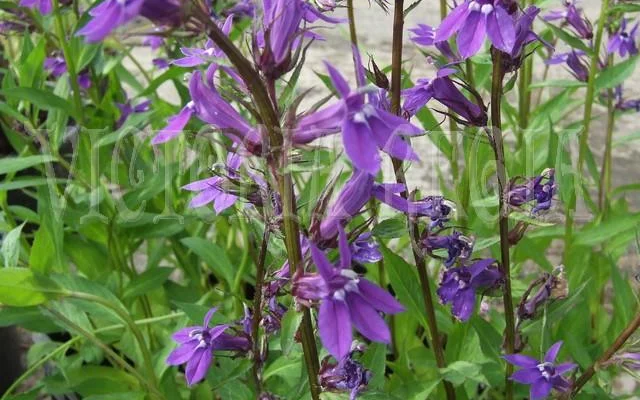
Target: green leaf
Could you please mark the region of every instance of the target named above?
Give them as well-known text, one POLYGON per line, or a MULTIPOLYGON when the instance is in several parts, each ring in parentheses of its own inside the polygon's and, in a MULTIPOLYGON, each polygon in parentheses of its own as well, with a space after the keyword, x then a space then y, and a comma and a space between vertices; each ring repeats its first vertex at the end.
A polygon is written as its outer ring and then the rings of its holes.
POLYGON ((551 87, 571 88, 586 87, 587 85, 585 82, 573 80, 565 79, 556 79, 552 80, 548 80, 532 84, 529 87, 529 89, 551 87))
POLYGON ((481 371, 481 366, 477 364, 466 361, 455 361, 447 366, 447 367, 440 370, 443 377, 446 380, 457 386, 460 385, 468 380, 485 383, 486 379, 481 371))
POLYGON ((197 237, 189 237, 181 240, 182 243, 200 257, 205 264, 219 277, 223 278, 229 285, 233 284, 235 269, 222 248, 211 241, 197 237))
POLYGON ((287 311, 282 319, 281 327, 280 332, 280 339, 281 349, 284 355, 287 356, 289 355, 296 344, 295 339, 295 334, 299 326, 302 319, 302 314, 298 312, 292 307, 287 311))
POLYGON ((420 285, 418 277, 414 267, 408 264, 404 259, 390 251, 387 247, 381 244, 380 247, 384 258, 385 264, 391 284, 400 302, 408 308, 408 312, 412 314, 426 329, 428 327, 420 285))
POLYGON ((361 360, 363 365, 372 372, 372 377, 369 383, 369 388, 373 390, 378 390, 382 389, 384 385, 385 369, 387 346, 380 343, 372 343, 367 349, 361 360))
POLYGON ((16 267, 17 265, 20 253, 20 238, 21 232, 25 224, 25 222, 19 226, 13 229, 5 235, 2 241, 2 244, 0 248, 0 252, 2 255, 4 263, 4 267, 16 267))
POLYGON ((592 246, 599 244, 625 231, 636 229, 640 223, 640 213, 629 215, 625 214, 612 217, 601 223, 592 225, 585 228, 576 234, 575 245, 592 246))
POLYGON ((168 278, 174 270, 173 268, 155 268, 146 271, 133 279, 127 286, 124 291, 123 298, 134 298, 160 287, 168 278))
POLYGON ((11 173, 19 171, 44 163, 56 161, 54 157, 50 155, 33 155, 35 156, 15 157, 5 157, 0 160, 0 175, 11 173))
POLYGON ((407 233, 407 228, 406 221, 404 217, 396 217, 392 218, 386 219, 376 225, 372 230, 372 234, 376 237, 380 239, 387 239, 398 238, 403 236, 407 233))
POLYGON ((591 54, 592 52, 591 48, 584 42, 579 38, 558 27, 548 22, 544 21, 547 26, 552 30, 555 36, 569 45, 570 47, 584 51, 587 54, 591 54))
POLYGON ((635 69, 639 56, 636 55, 628 59, 613 66, 607 68, 598 74, 595 80, 595 85, 596 91, 612 88, 620 84, 632 75, 635 69))
POLYGON ((32 271, 26 268, 15 268, 10 267, 6 268, 0 268, 0 305, 4 305, 20 307, 24 307, 38 305, 47 301, 48 297, 46 294, 51 288, 48 281, 46 281, 40 277, 36 278, 32 271))
POLYGON ((49 110, 62 110, 68 112, 75 117, 77 117, 74 109, 68 101, 48 91, 29 87, 17 87, 6 90, 0 90, 0 94, 8 98, 27 101, 42 109, 49 110))

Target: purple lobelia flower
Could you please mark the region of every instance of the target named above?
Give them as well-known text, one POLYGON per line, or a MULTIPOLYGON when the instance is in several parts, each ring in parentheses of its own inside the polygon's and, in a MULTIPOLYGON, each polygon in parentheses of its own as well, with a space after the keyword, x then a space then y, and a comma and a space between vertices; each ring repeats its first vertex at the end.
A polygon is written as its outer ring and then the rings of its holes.
POLYGON ((453 268, 446 270, 443 275, 437 293, 440 299, 443 304, 452 304, 452 313, 457 320, 465 321, 469 319, 473 313, 476 301, 476 293, 495 289, 502 285, 503 279, 503 275, 496 266, 496 260, 492 259, 482 259, 468 266, 453 268))
POLYGON ((435 229, 437 227, 443 228, 445 223, 449 221, 452 213, 455 212, 455 203, 452 202, 446 199, 442 196, 427 196, 422 199, 411 202, 412 211, 409 214, 415 217, 428 217, 431 221, 429 225, 429 230, 435 229))
POLYGON ((379 245, 373 238, 370 231, 361 234, 351 243, 350 248, 353 261, 361 264, 378 262, 382 260, 382 255, 379 249, 379 245))
POLYGON ((327 391, 348 391, 350 395, 350 400, 355 400, 360 392, 365 390, 372 376, 371 371, 367 370, 361 363, 354 358, 355 353, 359 353, 364 351, 364 345, 355 345, 353 350, 346 356, 337 362, 331 361, 331 357, 327 356, 322 360, 318 377, 322 388, 327 391))
POLYGON ((431 234, 427 231, 426 235, 421 239, 420 244, 423 249, 432 257, 440 259, 444 259, 444 263, 445 267, 450 268, 458 260, 464 262, 470 258, 473 251, 474 241, 473 239, 463 235, 459 232, 455 231, 450 235, 445 235, 431 234), (447 250, 447 258, 440 257, 434 253, 439 250, 447 250))
POLYGON ((522 368, 511 375, 510 379, 516 382, 527 385, 531 385, 530 392, 530 400, 540 400, 546 398, 554 388, 560 392, 565 392, 569 390, 571 385, 569 381, 565 378, 562 375, 576 368, 576 364, 570 363, 564 363, 556 365, 555 361, 562 345, 562 340, 551 346, 545 355, 543 360, 540 361, 528 356, 519 354, 505 355, 504 357, 509 363, 522 368))
POLYGON ((145 46, 147 46, 151 48, 151 50, 156 50, 160 48, 164 45, 165 42, 163 37, 158 35, 152 34, 147 36, 146 36, 142 43, 145 46))
POLYGON ((169 68, 170 65, 168 60, 164 58, 155 58, 152 60, 152 64, 157 68, 160 70, 169 68))
POLYGON ((502 0, 466 0, 452 10, 437 29, 434 41, 439 42, 448 40, 457 31, 457 42, 458 48, 463 58, 467 58, 476 54, 483 45, 485 37, 488 36, 493 45, 498 49, 506 53, 511 52, 515 41, 515 29, 513 16, 509 12, 502 0))
POLYGON ((58 56, 56 57, 47 57, 44 62, 43 68, 48 71, 53 77, 57 78, 61 76, 67 72, 67 66, 64 58, 58 56))
POLYGON ((51 13, 53 8, 51 0, 21 0, 19 4, 21 7, 25 7, 33 9, 38 9, 41 15, 45 15, 51 13))
POLYGON ((565 0, 564 5, 565 9, 553 11, 543 17, 545 21, 555 21, 560 20, 563 24, 567 24, 574 28, 574 29, 579 36, 584 39, 591 39, 593 36, 593 31, 590 23, 582 14, 582 10, 576 6, 577 0, 565 0))
MULTIPOLYGON (((190 48, 182 47, 181 51, 185 57, 179 58, 172 62, 175 65, 183 67, 192 67, 215 61, 215 60, 224 56, 224 52, 216 46, 210 38, 205 44, 204 49, 196 48, 190 48)), ((233 21, 233 15, 229 15, 221 27, 222 32, 227 36, 231 30, 233 21)))
POLYGON ((387 292, 361 276, 351 269, 352 257, 344 230, 340 228, 339 239, 340 260, 337 266, 331 264, 322 250, 318 249, 315 245, 311 245, 311 256, 318 270, 316 274, 306 273, 295 277, 292 292, 298 301, 308 305, 314 302, 320 302, 318 322, 319 331, 322 342, 332 356, 339 360, 349 354, 352 342, 352 323, 363 336, 373 341, 386 343, 390 342, 390 331, 380 313, 394 314, 404 311, 404 307, 387 292))
POLYGON ((189 206, 194 208, 203 206, 213 202, 215 212, 219 214, 234 204, 239 197, 232 193, 224 187, 224 183, 230 178, 237 177, 237 173, 242 163, 242 157, 235 153, 229 152, 227 156, 227 161, 224 167, 226 174, 225 176, 216 176, 193 182, 184 186, 183 189, 195 192, 199 194, 191 200, 189 206))
POLYGON ((536 315, 538 310, 548 302, 557 299, 567 298, 568 292, 568 284, 561 267, 558 274, 553 274, 545 273, 542 278, 535 281, 525 293, 518 307, 518 318, 521 320, 533 319, 536 315), (537 287, 537 291, 533 296, 529 298, 529 294, 537 287))
POLYGON ((619 30, 610 37, 607 48, 607 52, 610 54, 618 53, 621 57, 632 56, 638 54, 638 50, 635 41, 637 34, 639 23, 636 23, 630 31, 627 30, 627 20, 623 18, 619 30))
POLYGON ((585 56, 584 52, 577 50, 570 51, 572 52, 556 54, 545 61, 545 63, 549 65, 566 64, 570 73, 578 80, 584 82, 588 82, 589 70, 582 58, 585 56))
POLYGON ((249 343, 247 339, 243 337, 236 337, 224 332, 230 327, 227 325, 219 325, 209 328, 210 321, 217 308, 213 308, 205 315, 203 326, 192 326, 183 328, 172 335, 173 340, 180 345, 168 355, 166 362, 170 365, 177 365, 186 364, 185 374, 188 385, 192 385, 204 379, 213 360, 213 351, 220 350, 247 351, 249 347, 249 343))
POLYGON ((419 24, 414 28, 408 30, 414 35, 410 38, 416 44, 424 46, 430 46, 435 43, 436 29, 428 25, 424 24, 419 24))
POLYGON ((423 130, 411 124, 404 119, 393 114, 370 103, 366 103, 365 87, 352 92, 344 77, 330 64, 325 63, 329 72, 329 76, 341 99, 338 103, 326 107, 318 111, 303 117, 299 120, 293 135, 293 141, 297 144, 305 144, 323 136, 342 131, 343 144, 347 155, 352 162, 355 168, 374 175, 380 170, 381 158, 379 154, 380 150, 398 159, 407 160, 418 160, 418 156, 402 136, 406 136, 422 134, 423 130))
POLYGON ((614 96, 616 107, 616 109, 623 111, 636 110, 634 111, 640 112, 640 99, 625 99, 623 93, 623 89, 622 85, 618 85, 614 90, 614 96))
POLYGON ((254 0, 241 0, 236 2, 229 8, 223 11, 223 15, 233 15, 238 17, 243 16, 250 17, 254 17, 256 9, 256 6, 254 0))
POLYGON ((517 13, 516 25, 515 27, 516 37, 513 49, 503 57, 503 63, 507 72, 514 72, 520 68, 525 57, 529 55, 525 53, 526 46, 536 41, 540 42, 552 51, 553 47, 537 35, 533 30, 533 24, 535 19, 541 10, 538 7, 530 6, 521 13, 517 13))
POLYGON ((144 101, 136 105, 132 105, 131 101, 128 100, 124 103, 117 103, 116 105, 120 111, 120 116, 116 124, 116 128, 120 128, 131 114, 138 113, 142 113, 150 110, 151 101, 144 101))
POLYGON ((145 0, 142 5, 140 11, 140 15, 146 18, 158 26, 169 26, 176 27, 180 25, 183 17, 182 0, 145 0))
POLYGON ((548 210, 551 206, 553 197, 557 190, 557 185, 555 182, 555 173, 554 169, 547 169, 538 176, 526 179, 524 183, 519 183, 517 178, 511 180, 507 193, 507 202, 514 207, 521 207, 526 204, 531 203, 535 203, 531 211, 533 215, 544 210, 548 210))

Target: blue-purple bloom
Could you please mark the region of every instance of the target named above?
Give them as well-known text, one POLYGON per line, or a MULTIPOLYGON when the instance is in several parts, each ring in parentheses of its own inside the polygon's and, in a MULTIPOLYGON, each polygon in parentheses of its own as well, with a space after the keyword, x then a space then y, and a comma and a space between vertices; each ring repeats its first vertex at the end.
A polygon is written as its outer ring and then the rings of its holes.
POLYGON ((351 324, 367 339, 377 342, 390 343, 390 331, 380 313, 394 314, 404 311, 404 307, 387 292, 361 276, 351 269, 352 258, 345 232, 341 228, 339 236, 339 247, 340 259, 337 267, 331 264, 322 250, 318 249, 315 245, 311 245, 311 255, 319 273, 314 274, 306 273, 295 277, 292 292, 299 302, 309 305, 313 302, 320 302, 318 324, 321 341, 331 355, 340 360, 349 354, 353 338, 351 324))
POLYGON ((555 181, 555 173, 554 169, 547 169, 538 176, 526 179, 524 183, 517 183, 519 179, 515 179, 510 182, 507 194, 507 203, 514 207, 521 207, 526 204, 531 203, 535 204, 532 209, 532 215, 541 211, 548 210, 551 206, 553 197, 557 190, 557 185, 555 181))
POLYGON ((213 351, 220 350, 247 351, 250 346, 248 339, 224 333, 230 327, 227 325, 219 325, 209 328, 210 321, 217 308, 212 308, 206 315, 202 326, 192 326, 181 329, 172 335, 173 340, 180 345, 170 353, 166 361, 168 365, 177 365, 186 364, 185 374, 188 385, 190 386, 204 379, 213 360, 213 351))
POLYGON ((556 54, 545 61, 546 64, 553 65, 561 64, 565 63, 570 73, 578 80, 584 82, 588 82, 589 73, 589 69, 586 64, 582 59, 585 55, 584 51, 575 50, 570 51, 572 52, 556 54))
POLYGON ((151 50, 156 50, 163 46, 164 44, 164 38, 159 35, 154 34, 146 36, 142 43, 142 44, 151 48, 151 50))
POLYGON ((213 202, 216 214, 219 214, 234 204, 238 198, 235 194, 231 193, 223 187, 224 183, 230 178, 238 177, 237 173, 242 163, 242 157, 235 153, 229 152, 227 156, 227 161, 224 167, 226 174, 225 176, 216 176, 193 182, 184 186, 183 189, 195 192, 199 194, 191 200, 189 206, 194 208, 203 206, 213 202))
MULTIPOLYGON (((215 61, 215 60, 224 56, 224 52, 216 46, 214 42, 210 39, 208 39, 203 49, 197 48, 190 48, 182 47, 181 51, 185 57, 177 59, 171 63, 175 65, 183 67, 192 67, 215 61)), ((233 21, 233 15, 229 15, 221 27, 222 32, 227 36, 231 30, 233 21)))
POLYGON ((447 257, 443 259, 445 267, 449 268, 453 266, 455 262, 459 260, 463 263, 471 257, 473 251, 474 241, 473 239, 463 235, 459 232, 455 231, 450 235, 444 235, 432 234, 427 231, 427 234, 422 238, 420 243, 422 248, 432 257, 437 258, 443 258, 434 253, 439 250, 447 250, 447 257))
POLYGON ((623 18, 619 30, 610 37, 607 47, 607 52, 610 54, 618 53, 621 57, 632 56, 638 54, 638 50, 635 41, 638 32, 639 23, 636 23, 629 32, 627 28, 627 20, 623 18))
POLYGON ((550 347, 542 361, 540 361, 528 356, 520 354, 505 355, 504 357, 509 363, 522 368, 511 375, 510 379, 516 382, 527 385, 531 385, 530 392, 530 400, 540 400, 548 397, 553 388, 560 392, 567 392, 571 386, 570 382, 565 378, 562 375, 576 368, 576 364, 570 363, 554 364, 562 344, 561 340, 550 347))
POLYGON ((351 243, 350 248, 352 255, 352 261, 362 264, 378 262, 382 260, 382 255, 379 249, 379 245, 372 236, 371 232, 366 232, 361 234, 351 243))
POLYGON ((468 266, 447 269, 444 273, 437 293, 442 304, 452 304, 452 313, 457 320, 464 321, 468 320, 471 316, 475 308, 477 292, 481 294, 487 291, 495 289, 502 285, 503 279, 503 275, 496 266, 496 260, 492 259, 481 259, 468 266))
POLYGON ((373 374, 354 358, 355 353, 364 351, 364 345, 356 345, 354 349, 346 356, 338 361, 337 363, 332 361, 330 355, 322 360, 318 376, 321 387, 327 391, 347 391, 350 395, 349 400, 355 400, 360 393, 365 390, 373 374))
MULTIPOLYGON (((418 156, 402 137, 424 133, 421 129, 411 124, 406 120, 372 104, 366 102, 366 88, 361 87, 355 91, 351 90, 345 78, 330 64, 326 63, 330 78, 340 97, 340 102, 326 107, 318 111, 303 117, 299 120, 293 135, 293 141, 297 144, 306 144, 320 137, 341 131, 346 153, 356 169, 375 175, 380 169, 381 158, 378 151, 383 151, 395 158, 405 160, 418 160, 418 156)), ((355 50, 356 59, 359 60, 359 56, 355 50)), ((358 80, 364 83, 364 77, 358 80)), ((358 61, 356 65, 362 65, 358 61)))
MULTIPOLYGON (((61 57, 57 56, 55 57, 47 57, 44 62, 43 66, 45 70, 49 72, 54 78, 58 78, 66 73, 67 73, 67 66, 66 61, 61 57)), ((89 75, 88 71, 83 71, 78 74, 77 79, 78 85, 83 89, 88 89, 91 85, 91 79, 89 75)))
POLYGON ((434 41, 439 42, 448 40, 453 34, 457 33, 457 43, 459 51, 463 58, 467 58, 476 54, 482 46, 487 35, 493 45, 498 49, 506 53, 511 53, 515 40, 515 26, 513 17, 509 12, 502 0, 466 0, 452 10, 437 29, 434 41))
POLYGON ((38 9, 41 15, 45 15, 51 13, 53 7, 52 4, 52 0, 21 0, 19 4, 21 7, 25 7, 33 9, 38 9))
POLYGON ((565 0, 564 5, 565 9, 561 10, 555 10, 544 16, 544 20, 551 21, 561 20, 563 24, 567 24, 574 28, 574 29, 579 36, 584 39, 591 39, 593 35, 592 27, 589 21, 583 17, 581 9, 576 7, 577 0, 565 0))
POLYGON ((624 99, 623 89, 622 85, 618 85, 614 90, 614 96, 616 109, 623 111, 635 110, 636 112, 640 112, 640 99, 624 99))
POLYGON ((151 102, 147 100, 139 103, 136 105, 132 105, 131 101, 128 100, 124 103, 117 103, 116 105, 120 111, 120 116, 116 124, 116 128, 120 128, 131 114, 138 113, 142 113, 150 110, 151 102))

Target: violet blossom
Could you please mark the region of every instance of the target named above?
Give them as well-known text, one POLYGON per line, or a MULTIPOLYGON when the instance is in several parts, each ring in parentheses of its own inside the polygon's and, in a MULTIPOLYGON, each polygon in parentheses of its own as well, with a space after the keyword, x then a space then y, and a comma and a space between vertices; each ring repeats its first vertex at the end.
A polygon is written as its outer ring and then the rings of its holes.
MULTIPOLYGON (((293 135, 293 141, 297 144, 305 144, 323 136, 342 131, 343 144, 347 155, 356 169, 375 175, 380 169, 381 158, 378 151, 383 151, 395 158, 405 160, 419 160, 417 155, 403 137, 422 134, 423 130, 411 124, 404 119, 393 114, 370 103, 366 103, 365 88, 360 88, 355 91, 351 90, 345 78, 331 65, 325 62, 330 78, 340 97, 340 102, 326 107, 303 117, 299 120, 293 135)), ((364 82, 364 72, 361 70, 359 81, 364 82)), ((358 61, 360 56, 355 49, 354 55, 358 61)))
POLYGON ((477 293, 481 294, 487 291, 497 288, 502 285, 503 279, 503 275, 496 266, 496 260, 492 259, 481 259, 468 266, 453 268, 446 270, 443 275, 437 293, 442 304, 452 304, 452 313, 455 318, 461 321, 465 321, 469 319, 473 313, 475 306, 477 293))
POLYGON ((504 357, 509 363, 522 368, 511 375, 510 379, 516 382, 527 385, 531 385, 530 392, 530 400, 538 400, 546 398, 551 392, 554 389, 560 392, 567 392, 571 386, 570 382, 565 378, 562 375, 574 369, 577 365, 573 363, 554 364, 562 344, 561 340, 550 347, 542 361, 537 360, 529 356, 519 354, 505 355, 504 357))
POLYGON ((636 112, 640 112, 640 99, 625 99, 623 93, 623 89, 622 85, 619 85, 614 88, 614 93, 615 105, 616 109, 623 111, 635 110, 636 112))
POLYGON ((567 282, 562 272, 557 275, 545 273, 542 279, 539 280, 537 285, 533 285, 526 293, 521 302, 518 308, 518 319, 525 320, 534 318, 538 310, 547 303, 556 299, 566 298, 568 294, 567 282), (537 287, 538 288, 536 292, 532 297, 528 297, 529 293, 537 287))
MULTIPOLYGON (((45 70, 49 72, 54 78, 58 78, 68 72, 66 61, 60 55, 55 57, 47 57, 44 62, 43 66, 45 70)), ((77 77, 77 82, 80 87, 85 90, 90 88, 92 83, 89 74, 89 72, 85 70, 80 72, 77 77)))
POLYGON ((482 46, 487 35, 496 48, 506 53, 511 52, 515 41, 515 29, 514 20, 502 0, 466 0, 451 11, 437 29, 434 41, 439 42, 448 40, 453 34, 457 33, 457 42, 458 48, 463 58, 467 58, 476 54, 482 46))
POLYGON ((155 58, 152 60, 152 64, 157 68, 160 70, 169 68, 170 65, 168 60, 165 58, 155 58))
POLYGON ((173 340, 180 345, 167 356, 166 364, 174 366, 186 363, 185 374, 188 385, 190 386, 204 379, 213 360, 213 352, 217 350, 247 351, 250 346, 249 342, 246 338, 233 336, 224 332, 230 327, 227 325, 219 325, 209 328, 209 324, 213 315, 217 311, 217 307, 211 309, 206 315, 202 326, 192 326, 183 328, 172 335, 173 340))
POLYGON ((382 260, 382 255, 379 249, 379 245, 372 236, 371 232, 366 232, 361 234, 351 243, 350 248, 353 261, 362 264, 378 262, 382 260))
MULTIPOLYGON (((189 205, 192 208, 200 207, 213 202, 216 214, 219 214, 234 204, 238 198, 235 194, 231 193, 222 186, 228 178, 224 176, 216 176, 196 181, 182 187, 189 191, 198 192, 197 196, 192 199, 189 205)), ((237 177, 237 173, 242 163, 242 158, 236 153, 229 152, 227 156, 227 161, 224 167, 228 177, 237 177)))
POLYGON ((578 80, 583 82, 587 82, 589 77, 589 69, 582 59, 585 55, 584 51, 575 50, 570 51, 572 52, 556 54, 545 61, 545 63, 549 65, 566 64, 570 73, 578 80))
POLYGON ((607 52, 610 54, 618 53, 622 57, 638 55, 638 50, 635 41, 637 34, 639 23, 637 22, 629 32, 627 29, 627 20, 623 18, 619 30, 610 37, 607 47, 607 52))
POLYGON ((164 45, 164 38, 161 36, 154 34, 146 36, 142 43, 145 46, 147 46, 151 48, 151 50, 156 50, 160 48, 164 45))
POLYGON ((345 391, 349 392, 349 400, 355 400, 360 393, 365 390, 373 374, 358 361, 354 357, 356 353, 360 353, 364 351, 364 345, 355 345, 353 350, 346 356, 337 362, 332 361, 330 356, 326 357, 322 360, 318 376, 321 387, 327 391, 345 391))
MULTIPOLYGON (((212 39, 208 39, 205 44, 204 49, 196 48, 190 48, 182 47, 181 51, 185 57, 180 58, 173 61, 172 64, 183 67, 192 67, 215 61, 215 60, 224 56, 224 52, 216 46, 212 39)), ((233 21, 233 15, 229 15, 221 27, 223 33, 228 36, 231 30, 233 21)))
POLYGON ((386 343, 390 342, 390 331, 380 313, 394 314, 404 311, 404 307, 389 293, 361 276, 351 269, 352 257, 344 230, 340 228, 339 239, 339 247, 340 259, 337 266, 331 264, 322 250, 318 249, 315 245, 311 245, 311 255, 319 273, 306 273, 295 277, 292 292, 299 302, 309 305, 313 302, 319 302, 318 328, 322 343, 332 356, 339 360, 349 354, 353 338, 351 324, 365 337, 372 341, 386 343))
POLYGON ((564 4, 565 9, 553 11, 544 16, 544 21, 554 21, 561 20, 563 23, 573 27, 577 34, 584 39, 591 39, 593 36, 592 26, 588 20, 582 16, 582 10, 576 7, 577 0, 564 0, 564 4))
POLYGON ((120 116, 116 124, 116 128, 120 128, 131 114, 138 113, 142 113, 150 110, 151 102, 147 100, 139 103, 136 106, 132 105, 131 101, 127 100, 126 99, 125 103, 116 103, 116 105, 120 111, 120 116))
POLYGON ((507 200, 508 204, 514 207, 521 207, 526 204, 532 203, 534 205, 531 212, 533 214, 550 209, 553 197, 557 190, 557 185, 555 181, 555 173, 554 169, 547 169, 538 176, 530 178, 524 179, 524 183, 517 183, 519 179, 512 179, 507 190, 507 200))
POLYGON ((33 9, 38 9, 41 15, 45 15, 51 13, 53 8, 52 0, 21 0, 19 4, 21 7, 25 7, 33 9))
POLYGON ((462 262, 468 260, 471 256, 473 251, 474 241, 473 239, 463 235, 459 232, 455 231, 450 235, 444 235, 432 234, 427 231, 427 234, 421 239, 420 244, 422 248, 432 257, 440 259, 444 259, 444 263, 445 267, 450 268, 458 260, 462 262), (443 258, 434 253, 439 250, 446 250, 447 254, 447 258, 443 258))

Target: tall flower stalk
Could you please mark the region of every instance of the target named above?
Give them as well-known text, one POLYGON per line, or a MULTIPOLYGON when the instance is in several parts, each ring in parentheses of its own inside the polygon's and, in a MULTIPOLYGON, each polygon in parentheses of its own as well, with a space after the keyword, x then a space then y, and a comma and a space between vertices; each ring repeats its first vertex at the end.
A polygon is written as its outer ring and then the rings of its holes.
MULTIPOLYGON (((493 65, 491 95, 491 134, 496 160, 496 165, 498 184, 500 246, 501 254, 501 267, 504 277, 503 301, 506 327, 505 332, 505 351, 509 354, 514 353, 515 345, 515 324, 514 309, 511 289, 509 240, 508 205, 505 192, 508 184, 505 164, 504 147, 501 120, 501 101, 503 94, 503 81, 505 73, 502 62, 502 54, 498 49, 492 48, 492 57, 493 65)), ((506 399, 509 400, 513 398, 513 384, 509 377, 513 372, 513 366, 507 363, 505 379, 506 399)))
MULTIPOLYGON (((430 280, 424 255, 413 247, 413 254, 421 285, 423 298, 436 364, 440 368, 445 368, 446 364, 443 346, 436 318, 430 280)), ((402 58, 404 19, 404 0, 395 0, 394 15, 392 49, 391 105, 391 112, 400 116, 401 106, 402 58)), ((397 182, 401 184, 406 188, 406 178, 404 173, 402 161, 392 157, 393 166, 397 182)), ((407 220, 412 242, 419 242, 419 232, 416 222, 409 216, 407 220)), ((448 400, 455 399, 455 391, 450 382, 443 380, 444 389, 448 400)), ((401 194, 406 200, 409 194, 405 191, 401 194)))

